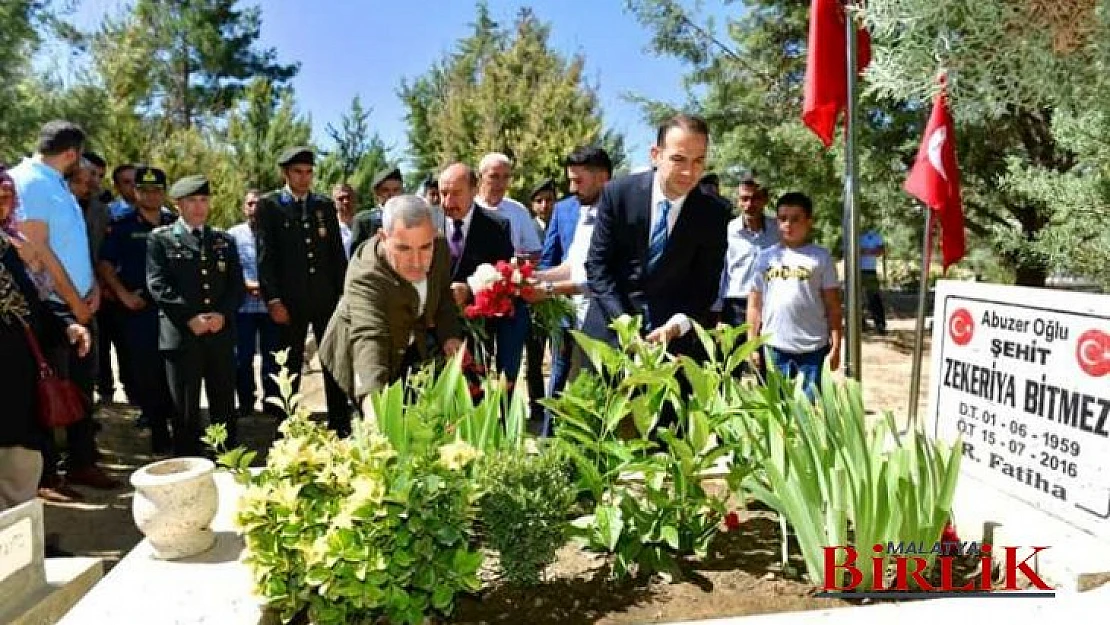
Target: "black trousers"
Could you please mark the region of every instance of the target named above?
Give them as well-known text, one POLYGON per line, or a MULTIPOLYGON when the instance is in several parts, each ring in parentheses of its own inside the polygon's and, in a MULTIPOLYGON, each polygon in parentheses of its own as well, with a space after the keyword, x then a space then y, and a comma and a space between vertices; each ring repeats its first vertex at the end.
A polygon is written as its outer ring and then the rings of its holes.
POLYGON ((881 285, 876 271, 863 271, 861 277, 861 281, 867 302, 868 309, 875 327, 879 331, 885 331, 886 325, 885 312, 884 305, 881 294, 881 285))
POLYGON ((200 440, 209 422, 226 424, 228 431, 228 447, 238 445, 234 405, 234 388, 235 374, 234 343, 230 336, 204 335, 190 345, 182 349, 163 352, 168 383, 175 409, 173 416, 173 447, 175 455, 203 455, 205 451, 200 440), (204 419, 200 410, 200 395, 202 382, 207 396, 209 408, 209 420, 204 419))
POLYGON ((97 385, 99 394, 102 398, 110 401, 115 390, 117 376, 112 372, 111 351, 115 350, 118 369, 118 380, 131 400, 136 398, 130 397, 134 391, 132 359, 126 355, 125 335, 126 325, 124 317, 126 312, 117 302, 104 300, 100 309, 96 314, 96 321, 99 330, 96 343, 97 351, 97 385))
MULTIPOLYGON (((49 350, 46 356, 57 375, 70 379, 85 395, 89 409, 88 414, 76 423, 65 428, 66 466, 68 470, 75 470, 89 467, 95 464, 97 457, 95 438, 95 426, 92 413, 92 397, 96 367, 96 357, 95 350, 91 350, 84 358, 79 357, 75 349, 66 342, 49 350)), ((61 458, 61 452, 52 433, 47 434, 43 450, 44 469, 43 478, 56 476, 61 458)), ((98 333, 95 321, 89 327, 91 338, 95 342, 98 333)))
POLYGON ((539 400, 545 397, 545 389, 543 373, 543 362, 548 341, 547 337, 541 335, 535 326, 531 326, 525 345, 526 357, 526 379, 530 405, 531 418, 535 419, 542 418, 544 412, 543 407, 539 404, 539 400))
POLYGON ((157 309, 151 304, 145 309, 139 312, 123 312, 121 317, 124 321, 124 350, 117 352, 122 358, 126 353, 126 358, 133 370, 142 372, 131 381, 130 395, 150 424, 154 451, 168 450, 171 443, 169 429, 176 407, 173 400, 163 357, 158 348, 159 320, 157 309))
MULTIPOLYGON (((318 346, 321 342, 332 313, 317 313, 308 318, 293 318, 289 324, 280 327, 280 346, 288 349, 287 365, 289 372, 297 376, 293 384, 294 393, 299 391, 304 363, 304 345, 310 327, 318 346)), ((327 407, 327 419, 328 427, 344 436, 349 434, 351 426, 351 411, 350 402, 331 374, 325 367, 322 371, 327 407)))

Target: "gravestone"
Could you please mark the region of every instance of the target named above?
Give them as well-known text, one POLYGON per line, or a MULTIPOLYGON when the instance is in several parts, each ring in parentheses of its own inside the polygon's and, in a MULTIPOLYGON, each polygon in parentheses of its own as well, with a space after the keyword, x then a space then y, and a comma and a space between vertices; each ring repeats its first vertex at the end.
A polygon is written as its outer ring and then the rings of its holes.
POLYGON ((44 560, 43 508, 41 502, 34 500, 0 512, 0 622, 11 622, 14 611, 47 584, 44 560))
POLYGON ((102 577, 102 565, 98 558, 69 557, 44 559, 43 507, 41 501, 33 500, 0 513, 0 623, 7 625, 46 625, 56 623, 102 577))
POLYGON ((954 516, 963 540, 982 540, 979 528, 995 546, 1045 547, 1032 564, 1062 587, 1077 587, 1083 576, 1110 570, 1110 296, 965 282, 940 281, 935 301, 929 410, 924 424, 927 434, 943 440, 962 442, 961 476, 954 503, 954 516))

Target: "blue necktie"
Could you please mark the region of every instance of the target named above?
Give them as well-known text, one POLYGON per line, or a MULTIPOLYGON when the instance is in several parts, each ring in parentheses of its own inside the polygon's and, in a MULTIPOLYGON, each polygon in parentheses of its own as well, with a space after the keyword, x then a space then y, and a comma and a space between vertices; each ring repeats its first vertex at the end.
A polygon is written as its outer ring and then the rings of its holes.
POLYGON ((653 227, 649 242, 647 267, 649 271, 653 270, 656 264, 662 256, 667 244, 668 234, 668 220, 669 212, 672 206, 670 200, 664 199, 659 204, 660 209, 658 217, 653 227))

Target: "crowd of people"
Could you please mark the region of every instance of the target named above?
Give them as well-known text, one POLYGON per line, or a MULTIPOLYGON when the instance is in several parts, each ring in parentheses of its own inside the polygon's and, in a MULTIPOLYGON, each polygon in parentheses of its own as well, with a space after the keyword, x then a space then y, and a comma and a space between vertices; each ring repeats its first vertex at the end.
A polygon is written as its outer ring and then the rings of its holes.
POLYGON ((354 415, 372 416, 369 394, 431 360, 453 355, 482 339, 492 358, 491 366, 513 384, 523 367, 534 418, 548 435, 555 426, 536 400, 558 394, 586 364, 567 334, 573 329, 615 343, 610 321, 623 314, 640 315, 646 340, 665 343, 673 353, 704 357, 691 325, 748 324, 751 336, 768 335, 767 350, 746 371, 775 367, 816 384, 824 364, 839 367, 841 336, 840 287, 832 255, 811 241, 813 205, 802 192, 782 193, 769 214, 770 191, 754 174, 744 175, 735 189, 736 214, 714 174, 705 174, 710 130, 699 117, 678 114, 660 125, 645 171, 613 178, 613 163, 603 148, 585 144, 565 156, 567 195, 561 198, 557 181, 543 180, 522 203, 508 196, 515 164, 504 154, 488 153, 474 166, 452 162, 409 195, 400 169, 388 168, 373 179, 374 208, 359 212, 355 189, 340 183, 327 196, 313 191, 315 152, 308 147, 291 147, 274 158, 285 182, 280 190, 248 190, 242 204, 243 222, 225 231, 208 224, 210 186, 202 171, 171 183, 157 164, 118 164, 111 172, 112 191, 102 188, 108 164, 86 148, 85 132, 69 121, 46 123, 33 155, 0 174, 0 338, 6 410, 0 433, 0 510, 37 496, 53 501, 74 501, 84 497, 72 484, 107 490, 121 485, 99 468, 93 398, 111 402, 119 385, 139 413, 137 426, 149 429, 155 455, 203 454, 200 437, 207 423, 224 423, 234 445, 237 420, 260 411, 278 416, 275 353, 286 349, 288 370, 300 374, 306 363, 306 345, 317 345, 327 403, 327 426, 346 435, 354 415), (536 263, 535 290, 508 315, 489 321, 487 338, 468 337, 459 312, 475 298, 466 280, 482 265, 515 258, 536 263), (39 424, 34 383, 39 371, 27 340, 28 328, 45 347, 52 368, 77 384, 89 399, 88 415, 59 434, 39 424), (531 328, 529 304, 554 296, 570 296, 576 313, 564 323, 562 340, 550 342, 531 328), (551 368, 545 383, 542 367, 549 347, 551 368), (207 399, 207 415, 199 407, 202 386, 207 399))

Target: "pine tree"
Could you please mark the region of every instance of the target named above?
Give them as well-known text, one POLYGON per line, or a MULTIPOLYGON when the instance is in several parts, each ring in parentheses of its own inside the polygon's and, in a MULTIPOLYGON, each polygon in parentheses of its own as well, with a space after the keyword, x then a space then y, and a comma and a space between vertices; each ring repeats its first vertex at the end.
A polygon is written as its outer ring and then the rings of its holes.
POLYGON ((510 194, 522 200, 527 191, 544 178, 562 179, 562 160, 577 144, 600 143, 619 152, 611 155, 618 164, 625 160, 622 138, 605 130, 595 87, 585 78, 585 57, 578 55, 568 59, 551 49, 549 44, 550 26, 538 19, 530 9, 521 9, 510 31, 493 22, 485 5, 480 3, 471 34, 456 44, 456 52, 441 60, 426 75, 402 84, 400 95, 408 108, 409 138, 418 177, 429 174, 451 160, 462 160, 474 164, 487 152, 496 151, 509 155, 517 163, 510 194))

